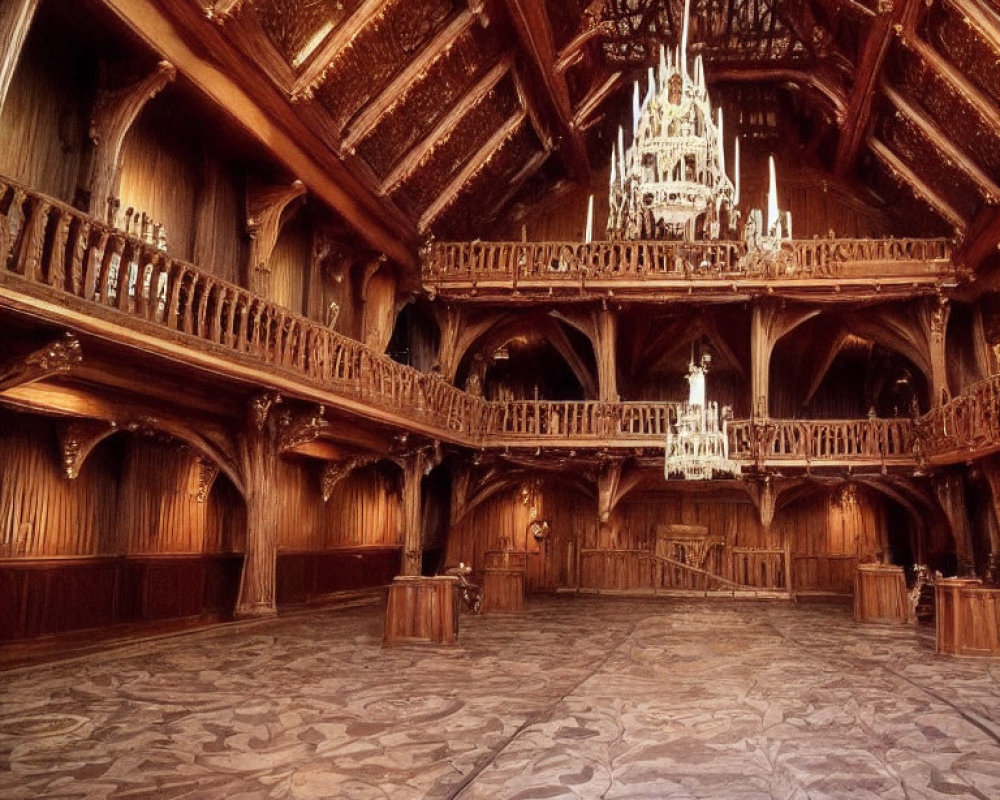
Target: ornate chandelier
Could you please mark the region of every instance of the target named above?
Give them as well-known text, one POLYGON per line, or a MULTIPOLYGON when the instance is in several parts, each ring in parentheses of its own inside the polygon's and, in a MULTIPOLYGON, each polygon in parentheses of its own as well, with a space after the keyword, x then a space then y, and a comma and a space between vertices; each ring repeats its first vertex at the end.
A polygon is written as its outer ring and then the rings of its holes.
POLYGON ((672 239, 719 238, 721 232, 736 229, 739 198, 739 141, 735 142, 735 187, 725 171, 722 109, 713 118, 702 56, 695 57, 692 71, 688 69, 687 46, 690 0, 686 0, 681 44, 670 54, 661 45, 658 69, 649 68, 647 93, 641 101, 638 81, 634 84, 632 144, 625 149, 623 129, 619 127, 617 145, 612 147, 607 231, 611 239, 672 239))
POLYGON ((717 402, 706 402, 706 377, 711 361, 710 355, 703 354, 699 364, 695 364, 692 357, 687 377, 689 384, 689 398, 680 408, 674 432, 667 434, 664 473, 666 479, 679 477, 688 480, 703 480, 739 474, 740 468, 738 462, 730 459, 727 424, 731 411, 727 406, 720 410, 717 402))

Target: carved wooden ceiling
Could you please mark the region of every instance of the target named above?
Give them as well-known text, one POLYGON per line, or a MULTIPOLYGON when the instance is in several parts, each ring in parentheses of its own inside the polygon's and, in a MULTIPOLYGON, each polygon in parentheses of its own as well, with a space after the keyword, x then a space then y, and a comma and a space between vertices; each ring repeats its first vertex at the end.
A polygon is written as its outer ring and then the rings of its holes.
MULTIPOLYGON (((544 184, 560 180, 585 181, 603 169, 610 133, 622 119, 634 79, 642 79, 662 43, 672 45, 679 37, 684 0, 184 0, 197 5, 233 48, 260 70, 289 99, 289 108, 306 123, 394 218, 407 220, 420 235, 473 238, 489 230, 489 221, 544 184)), ((954 235, 965 243, 959 254, 975 265, 995 252, 1000 198, 1000 5, 991 0, 891 0, 692 0, 691 50, 705 55, 708 78, 725 104, 751 103, 762 94, 784 96, 783 114, 777 129, 819 166, 880 200, 909 233, 954 235)), ((745 115, 743 135, 753 137, 751 115, 745 115)))

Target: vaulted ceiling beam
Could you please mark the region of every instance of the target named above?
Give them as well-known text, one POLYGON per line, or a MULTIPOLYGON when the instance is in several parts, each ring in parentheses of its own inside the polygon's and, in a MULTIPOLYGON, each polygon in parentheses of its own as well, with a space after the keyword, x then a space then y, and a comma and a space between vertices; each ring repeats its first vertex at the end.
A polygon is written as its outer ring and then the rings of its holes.
POLYGON ((335 29, 308 61, 292 88, 291 94, 295 97, 309 97, 323 81, 334 60, 364 29, 390 0, 363 0, 357 9, 335 29))
POLYGON ((810 88, 823 99, 838 121, 845 117, 848 99, 841 87, 832 84, 820 74, 799 69, 782 68, 729 67, 707 71, 707 78, 710 83, 739 82, 755 83, 768 82, 796 84, 810 88))
POLYGON ((967 225, 964 219, 947 201, 942 198, 888 147, 884 143, 873 137, 869 137, 868 145, 876 157, 896 176, 902 181, 909 185, 918 198, 926 203, 960 235, 964 235, 967 225))
POLYGON ((380 193, 387 196, 401 183, 417 170, 422 161, 433 151, 436 145, 446 138, 471 109, 497 85, 510 70, 510 62, 505 59, 495 65, 460 99, 425 137, 411 148, 384 179, 380 188, 380 193))
MULTIPOLYGON (((515 114, 502 126, 494 134, 471 158, 430 206, 422 214, 419 223, 420 231, 426 233, 430 227, 455 200, 463 188, 489 161, 504 145, 508 138, 513 135, 526 119, 527 113, 522 109, 515 114)), ((499 181, 503 176, 496 176, 499 181)))
POLYGON ((451 49, 455 42, 470 30, 476 18, 470 10, 463 9, 432 39, 419 52, 395 78, 363 107, 350 124, 342 140, 342 148, 353 153, 359 141, 371 132, 382 120, 393 106, 409 87, 422 79, 431 65, 451 49))
POLYGON ((894 29, 896 25, 912 26, 915 11, 922 0, 894 0, 886 13, 881 13, 870 23, 854 72, 855 80, 841 125, 833 172, 840 177, 844 177, 853 169, 859 152, 868 133, 875 91, 886 55, 893 40, 894 29))
POLYGON ((945 156, 946 163, 954 165, 976 184, 986 201, 993 203, 1000 203, 1000 185, 955 145, 952 138, 943 132, 902 95, 884 81, 880 85, 881 90, 903 117, 913 123, 927 140, 945 156))
POLYGON ((585 183, 589 183, 590 170, 585 145, 582 137, 572 124, 573 112, 567 83, 563 74, 557 67, 554 39, 550 22, 543 2, 539 0, 505 0, 506 5, 522 48, 541 79, 541 86, 549 113, 555 122, 555 138, 558 152, 565 162, 571 176, 585 183))

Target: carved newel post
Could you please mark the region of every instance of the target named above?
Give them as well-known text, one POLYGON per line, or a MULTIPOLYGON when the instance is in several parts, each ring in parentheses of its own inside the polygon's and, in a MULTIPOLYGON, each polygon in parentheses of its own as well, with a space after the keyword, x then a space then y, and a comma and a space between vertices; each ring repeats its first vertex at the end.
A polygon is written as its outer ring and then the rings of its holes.
POLYGON ((279 412, 274 408, 283 401, 278 394, 265 394, 251 399, 244 427, 237 437, 237 460, 245 492, 246 516, 245 555, 235 613, 236 618, 253 618, 276 614, 275 584, 278 524, 278 465, 281 452, 314 439, 327 424, 323 417, 324 410, 322 406, 315 410, 296 413, 284 408, 279 412))

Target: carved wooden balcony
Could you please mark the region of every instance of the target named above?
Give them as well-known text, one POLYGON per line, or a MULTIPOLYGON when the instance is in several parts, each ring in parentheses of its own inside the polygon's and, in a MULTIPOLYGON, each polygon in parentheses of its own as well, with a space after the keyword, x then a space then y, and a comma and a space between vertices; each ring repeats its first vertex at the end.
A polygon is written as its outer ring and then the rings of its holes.
POLYGON ((878 294, 902 295, 954 285, 963 277, 952 263, 950 245, 945 239, 814 239, 785 242, 775 254, 749 253, 744 242, 640 242, 608 241, 585 244, 574 242, 434 242, 423 252, 422 277, 425 288, 431 293, 466 301, 546 297, 568 300, 600 296, 637 294, 646 299, 738 300, 765 293, 800 299, 851 300, 878 294))

